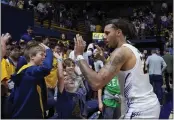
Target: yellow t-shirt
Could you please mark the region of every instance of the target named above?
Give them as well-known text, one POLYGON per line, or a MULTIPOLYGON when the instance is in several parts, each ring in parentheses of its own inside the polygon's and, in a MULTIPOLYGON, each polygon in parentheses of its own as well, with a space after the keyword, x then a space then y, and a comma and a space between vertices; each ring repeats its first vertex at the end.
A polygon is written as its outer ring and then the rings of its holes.
POLYGON ((6 60, 8 65, 8 73, 11 78, 11 74, 12 76, 15 72, 16 67, 11 63, 10 62, 7 58, 6 60))
POLYGON ((9 69, 7 61, 3 58, 1 61, 1 83, 3 79, 4 80, 8 80, 10 77, 9 73, 8 72, 9 70, 7 69, 9 69))
POLYGON ((55 57, 53 60, 53 67, 49 75, 45 77, 46 84, 48 88, 55 88, 58 80, 58 70, 57 72, 58 68, 57 70, 57 63, 58 65, 57 60, 55 57))

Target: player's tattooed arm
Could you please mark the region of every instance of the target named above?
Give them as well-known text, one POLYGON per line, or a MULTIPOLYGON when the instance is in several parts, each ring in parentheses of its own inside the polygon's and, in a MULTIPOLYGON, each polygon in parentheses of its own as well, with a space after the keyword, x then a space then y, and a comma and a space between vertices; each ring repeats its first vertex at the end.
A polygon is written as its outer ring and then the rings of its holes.
POLYGON ((117 75, 123 65, 126 61, 128 59, 127 54, 125 47, 121 47, 116 50, 111 54, 111 58, 110 59, 105 65, 98 73, 92 70, 86 62, 85 60, 80 60, 79 62, 79 66, 82 72, 82 73, 88 81, 91 86, 94 90, 97 90, 105 86, 113 77, 117 75))

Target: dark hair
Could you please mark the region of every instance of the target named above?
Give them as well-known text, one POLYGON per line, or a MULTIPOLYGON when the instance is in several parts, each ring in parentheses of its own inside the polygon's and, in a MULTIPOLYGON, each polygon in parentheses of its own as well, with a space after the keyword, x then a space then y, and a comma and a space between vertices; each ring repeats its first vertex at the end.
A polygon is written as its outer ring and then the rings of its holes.
POLYGON ((108 20, 105 24, 105 25, 112 24, 113 26, 112 27, 116 29, 121 29, 124 36, 129 37, 131 39, 137 38, 137 33, 134 25, 129 22, 128 20, 122 19, 111 19, 113 20, 108 20))
POLYGON ((72 65, 75 65, 75 62, 70 58, 66 58, 68 59, 65 59, 63 63, 63 68, 65 69, 68 65, 68 67, 72 65))
POLYGON ((10 56, 13 60, 18 61, 19 57, 20 57, 21 53, 20 49, 16 48, 12 49, 11 53, 13 51, 15 53, 10 55, 10 56))

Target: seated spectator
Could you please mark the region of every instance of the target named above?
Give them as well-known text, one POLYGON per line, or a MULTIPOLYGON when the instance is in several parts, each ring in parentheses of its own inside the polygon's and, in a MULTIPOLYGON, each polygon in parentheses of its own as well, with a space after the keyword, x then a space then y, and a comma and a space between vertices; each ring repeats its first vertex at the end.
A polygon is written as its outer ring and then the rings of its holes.
POLYGON ((15 0, 11 0, 9 3, 9 5, 15 7, 16 5, 16 1, 15 0))
POLYGON ((38 21, 40 21, 44 18, 47 13, 46 8, 46 6, 44 2, 40 2, 37 6, 36 10, 37 8, 38 17, 38 21))
MULTIPOLYGON (((44 14, 41 19, 41 26, 43 26, 43 22, 46 20, 48 20, 48 29, 52 28, 51 27, 51 25, 53 17, 54 10, 53 6, 49 3, 47 3, 46 10, 45 8, 44 14)), ((43 13, 42 12, 42 14, 43 14, 43 13)))
POLYGON ((20 0, 19 0, 17 4, 17 7, 21 9, 25 8, 24 7, 24 1, 20 0))
POLYGON ((30 9, 30 10, 34 8, 35 5, 34 5, 32 0, 29 0, 28 3, 28 9, 30 9))
POLYGON ((168 11, 168 7, 167 3, 163 2, 165 3, 162 3, 161 8, 161 10, 165 13, 169 12, 168 11))
POLYGON ((66 21, 66 27, 70 29, 72 28, 72 22, 70 17, 68 17, 68 19, 66 21))
POLYGON ((168 24, 168 20, 166 15, 165 13, 162 17, 161 15, 161 23, 164 28, 167 28, 168 24))
POLYGON ((60 6, 60 10, 59 14, 60 22, 59 20, 60 24, 60 27, 64 28, 65 27, 64 23, 65 24, 64 16, 66 11, 66 9, 64 5, 62 3, 60 6))

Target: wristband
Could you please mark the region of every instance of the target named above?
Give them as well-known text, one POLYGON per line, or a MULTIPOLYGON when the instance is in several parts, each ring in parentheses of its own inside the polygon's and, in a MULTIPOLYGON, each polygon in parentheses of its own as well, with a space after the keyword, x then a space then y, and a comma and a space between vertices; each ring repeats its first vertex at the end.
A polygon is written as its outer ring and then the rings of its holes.
POLYGON ((58 62, 62 62, 64 60, 62 58, 58 58, 57 60, 58 62))
POLYGON ((84 57, 82 55, 78 55, 76 59, 76 61, 84 60, 84 57))

